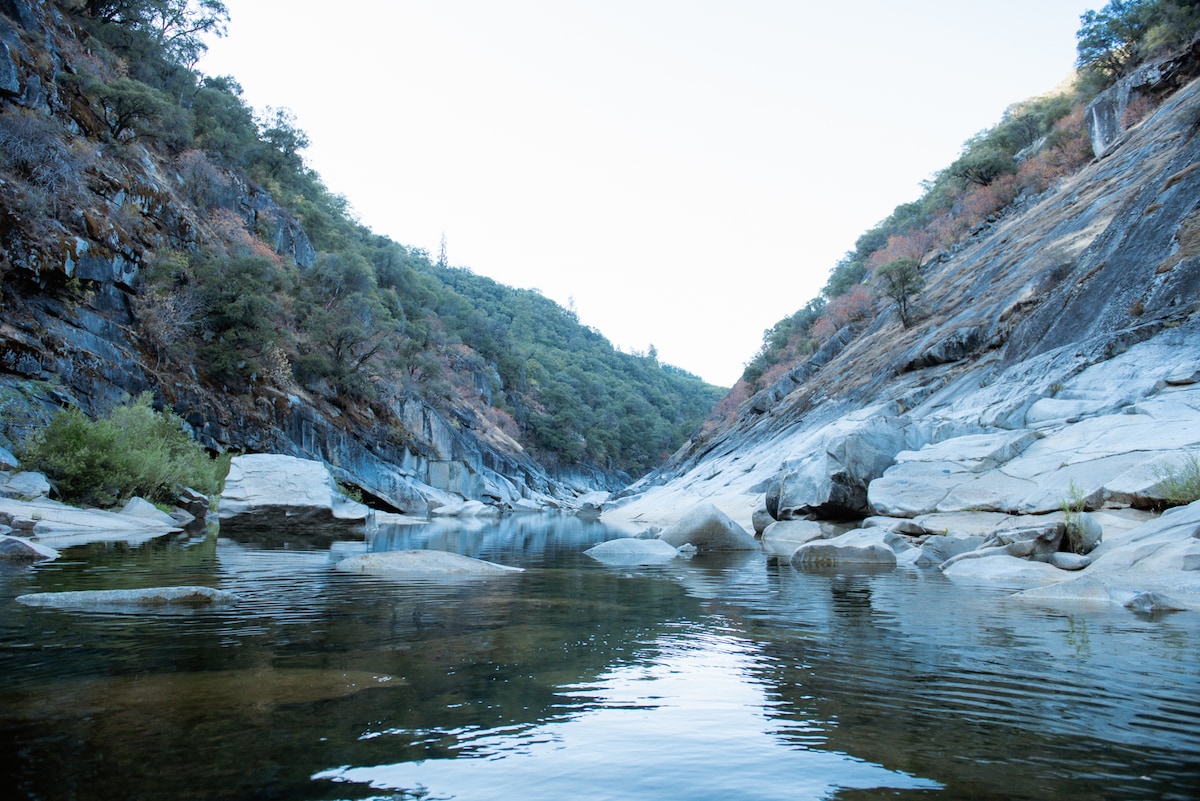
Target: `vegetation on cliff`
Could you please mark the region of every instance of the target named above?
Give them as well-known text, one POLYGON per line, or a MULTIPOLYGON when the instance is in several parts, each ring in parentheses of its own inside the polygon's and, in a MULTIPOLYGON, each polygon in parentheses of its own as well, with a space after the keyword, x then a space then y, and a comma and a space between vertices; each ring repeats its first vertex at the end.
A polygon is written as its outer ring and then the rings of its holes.
MULTIPOLYGON (((19 39, 30 58, 17 57, 45 96, 0 94, 0 241, 7 256, 0 265, 0 286, 7 308, 18 308, 23 297, 50 296, 77 303, 96 281, 111 280, 128 291, 146 367, 162 388, 191 375, 210 391, 249 401, 269 393, 305 393, 346 410, 370 407, 377 417, 397 419, 404 398, 418 397, 444 410, 465 409, 503 431, 546 463, 591 465, 641 475, 676 450, 697 428, 724 391, 648 355, 622 354, 597 332, 536 292, 511 289, 373 233, 354 219, 346 199, 329 190, 302 159, 308 138, 287 109, 251 110, 234 78, 201 75, 193 68, 206 35, 220 35, 228 15, 220 0, 73 0, 48 6, 46 50, 32 34, 19 39)), ((15 45, 21 27, 14 21, 7 33, 15 45)))
MULTIPOLYGON (((863 234, 832 270, 820 295, 764 332, 762 348, 746 365, 742 378, 719 407, 723 416, 733 415, 745 399, 776 382, 840 331, 858 331, 880 315, 895 309, 899 323, 907 328, 915 317, 929 312, 918 303, 925 287, 923 272, 934 262, 1012 207, 1037 196, 1093 159, 1084 112, 1089 102, 1101 91, 1149 60, 1187 44, 1200 31, 1200 4, 1183 0, 1113 0, 1099 10, 1084 13, 1077 36, 1078 76, 1071 89, 1027 100, 1010 107, 996 125, 965 142, 960 157, 925 183, 925 192, 917 200, 897 206, 891 215, 863 234)), ((1142 97, 1125 108, 1123 127, 1130 127, 1152 110, 1150 99, 1142 97)))
POLYGON ((204 494, 215 495, 228 468, 227 459, 214 460, 186 434, 179 419, 169 411, 158 413, 152 407, 148 392, 97 420, 89 420, 77 409, 67 409, 58 413, 47 427, 36 432, 25 442, 20 455, 24 466, 44 473, 53 481, 60 496, 68 501, 91 505, 108 506, 139 496, 151 501, 169 505, 175 503, 183 489, 191 488, 204 494))

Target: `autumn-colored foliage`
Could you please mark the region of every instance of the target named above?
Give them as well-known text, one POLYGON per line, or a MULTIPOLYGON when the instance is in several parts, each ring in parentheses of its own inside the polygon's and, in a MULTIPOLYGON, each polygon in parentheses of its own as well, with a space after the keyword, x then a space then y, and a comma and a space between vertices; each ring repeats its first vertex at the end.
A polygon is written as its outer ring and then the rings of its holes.
POLYGON ((229 209, 219 208, 211 211, 209 217, 209 226, 218 241, 213 244, 232 256, 264 258, 277 267, 282 264, 281 258, 272 248, 251 232, 245 220, 237 213, 229 209))
POLYGON ((869 319, 874 313, 874 295, 868 288, 859 284, 849 292, 830 301, 826 308, 826 313, 813 324, 812 331, 813 337, 822 342, 828 340, 839 330, 847 325, 869 319))

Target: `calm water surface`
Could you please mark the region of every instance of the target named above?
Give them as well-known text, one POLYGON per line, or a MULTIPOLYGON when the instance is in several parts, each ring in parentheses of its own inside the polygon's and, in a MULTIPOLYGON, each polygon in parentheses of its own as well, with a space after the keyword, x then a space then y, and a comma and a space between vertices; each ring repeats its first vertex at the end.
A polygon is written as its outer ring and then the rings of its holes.
POLYGON ((0 797, 17 799, 747 799, 1200 799, 1200 615, 1183 612, 1152 619, 1113 609, 1055 609, 1017 603, 997 588, 957 587, 932 569, 871 573, 803 573, 758 553, 698 557, 653 567, 605 567, 581 551, 619 533, 574 518, 538 516, 487 524, 453 523, 383 529, 364 542, 297 542, 288 535, 156 540, 141 545, 96 544, 68 549, 58 562, 0 573, 0 797), (353 552, 436 547, 529 569, 520 574, 481 580, 417 583, 342 574, 330 565, 353 552), (241 600, 227 608, 150 611, 30 609, 12 600, 26 592, 121 588, 197 583, 232 590, 241 600))

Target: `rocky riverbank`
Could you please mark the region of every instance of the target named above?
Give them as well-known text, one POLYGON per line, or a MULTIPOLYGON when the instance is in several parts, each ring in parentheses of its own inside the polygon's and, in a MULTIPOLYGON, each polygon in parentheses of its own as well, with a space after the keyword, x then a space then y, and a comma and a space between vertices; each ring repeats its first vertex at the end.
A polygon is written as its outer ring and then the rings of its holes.
POLYGON ((1200 608, 1200 544, 1195 535, 1196 506, 1158 514, 1200 494, 1200 191, 1199 82, 1182 80, 1176 69, 1170 81, 1149 74, 1138 90, 1156 106, 1144 120, 1119 122, 1103 109, 1128 101, 1129 86, 1119 85, 1095 101, 1092 120, 1107 119, 1092 165, 990 220, 952 250, 925 259, 921 312, 907 328, 889 313, 840 332, 808 359, 743 404, 734 420, 681 450, 667 466, 610 499, 605 518, 637 526, 665 526, 699 503, 710 503, 761 538, 772 552, 805 568, 939 564, 955 580, 1000 582, 1043 599, 1105 600, 1145 608, 1200 608))

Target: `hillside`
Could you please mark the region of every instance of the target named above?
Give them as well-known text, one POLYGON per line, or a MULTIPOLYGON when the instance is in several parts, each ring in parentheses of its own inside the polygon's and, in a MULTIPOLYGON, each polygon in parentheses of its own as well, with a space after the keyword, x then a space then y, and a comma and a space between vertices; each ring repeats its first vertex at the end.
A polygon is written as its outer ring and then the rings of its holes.
MULTIPOLYGON (((918 263, 921 282, 909 320, 889 296, 868 298, 867 313, 843 322, 680 452, 664 468, 630 488, 614 504, 612 519, 665 524, 704 500, 771 540, 785 523, 861 521, 868 529, 916 538, 988 533, 1068 509, 1111 513, 1115 534, 1142 509, 1147 515, 1182 501, 1168 486, 1200 448, 1200 303, 1200 169, 1200 80, 1197 39, 1179 48, 1119 75, 1079 115, 1092 155, 1082 167, 994 211, 949 247, 930 252, 918 263)), ((877 277, 867 272, 858 287, 877 289, 877 277)))
POLYGON ((274 451, 321 459, 383 506, 418 512, 452 494, 504 505, 522 499, 571 498, 596 486, 615 488, 659 464, 694 432, 723 391, 649 356, 622 353, 569 312, 530 290, 515 290, 380 236, 354 221, 346 200, 329 191, 303 161, 308 136, 286 110, 248 108, 233 77, 202 76, 191 68, 207 37, 219 35, 226 17, 223 4, 154 0, 62 3, 15 0, 0 5, 0 342, 0 447, 13 450, 60 406, 77 407, 94 417, 145 391, 186 420, 194 436, 213 452, 274 451), (431 480, 430 464, 449 464, 451 479, 431 480))

